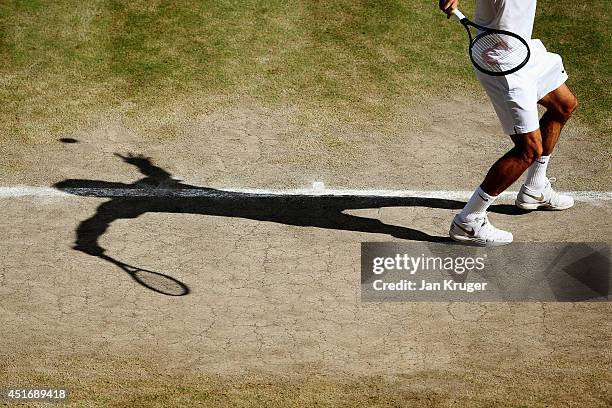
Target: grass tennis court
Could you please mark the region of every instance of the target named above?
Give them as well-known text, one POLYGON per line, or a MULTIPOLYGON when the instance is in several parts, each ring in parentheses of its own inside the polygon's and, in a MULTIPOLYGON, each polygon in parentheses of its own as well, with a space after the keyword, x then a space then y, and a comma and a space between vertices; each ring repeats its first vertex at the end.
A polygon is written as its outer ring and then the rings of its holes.
MULTIPOLYGON (((127 104, 126 112, 135 117, 156 115, 178 100, 184 109, 200 110, 249 97, 267 104, 299 103, 307 117, 332 116, 342 120, 385 123, 399 107, 422 98, 466 93, 484 98, 465 54, 465 41, 463 29, 445 20, 432 1, 230 1, 94 1, 83 3, 68 1, 5 1, 0 4, 0 69, 3 85, 0 91, 4 106, 0 117, 3 143, 18 141, 33 143, 47 142, 85 123, 95 113, 127 104)), ((610 19, 606 2, 597 0, 588 2, 539 1, 534 37, 541 37, 550 49, 561 54, 570 73, 570 86, 574 88, 582 105, 577 117, 600 135, 611 126, 608 118, 612 99, 608 83, 612 69, 610 19)), ((466 1, 465 12, 473 13, 473 5, 466 1)))
MULTIPOLYGON (((329 187, 374 192, 387 189, 449 193, 472 190, 493 161, 510 146, 469 63, 465 30, 439 12, 437 2, 426 0, 289 0, 75 1, 3 0, 0 4, 0 295, 0 388, 21 385, 65 387, 72 391, 67 406, 344 407, 608 407, 610 403, 610 302, 442 303, 361 302, 359 296, 359 244, 365 241, 387 241, 422 236, 447 236, 450 219, 465 203, 456 197, 387 199, 379 197, 320 200, 223 193, 223 188, 308 188, 317 180, 329 187), (99 244, 113 259, 165 274, 189 286, 189 295, 170 297, 145 289, 116 265, 74 248, 79 230, 86 236, 90 226, 99 236, 87 242, 90 249, 99 244), (181 199, 106 197, 101 189, 165 187, 179 181, 203 194, 186 205, 181 199), (62 194, 60 186, 88 188, 89 194, 62 194), (20 194, 28 189, 55 189, 53 195, 20 194)), ((604 196, 610 191, 612 35, 608 1, 539 0, 534 35, 562 57, 581 106, 562 135, 553 163, 562 189, 604 196)), ((563 214, 517 213, 510 202, 500 201, 491 218, 515 231, 517 242, 609 242, 612 233, 610 200, 592 199, 563 214)), ((473 17, 473 1, 463 1, 461 10, 473 17)))

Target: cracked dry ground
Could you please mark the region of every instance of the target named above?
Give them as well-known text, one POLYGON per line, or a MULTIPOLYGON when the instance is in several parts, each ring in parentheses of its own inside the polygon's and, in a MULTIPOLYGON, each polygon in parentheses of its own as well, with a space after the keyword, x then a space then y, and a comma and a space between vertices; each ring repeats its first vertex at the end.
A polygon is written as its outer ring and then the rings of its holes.
MULTIPOLYGON (((610 404, 610 303, 360 303, 359 243, 392 240, 387 235, 291 225, 236 217, 148 212, 134 219, 117 219, 99 241, 115 259, 171 275, 191 288, 188 296, 168 297, 145 289, 117 266, 72 249, 76 227, 108 199, 80 197, 30 198, 2 199, 0 271, 0 385, 66 386, 72 390, 71 403, 76 406, 163 406, 176 405, 235 406, 454 406, 551 406, 602 407, 610 404)), ((294 185, 298 174, 291 162, 284 173, 277 154, 266 156, 266 146, 241 150, 242 164, 222 154, 222 138, 242 144, 235 132, 219 130, 208 136, 211 159, 198 167, 186 147, 150 147, 133 135, 112 138, 119 126, 111 123, 106 131, 75 134, 82 144, 48 148, 58 164, 46 174, 31 172, 22 177, 31 184, 48 185, 69 178, 132 182, 142 176, 130 166, 111 156, 114 151, 135 151, 154 156, 174 175, 198 186, 223 185, 230 179, 240 186, 271 185, 275 176, 283 185, 294 185), (255 174, 249 158, 260 161, 263 174, 255 174)), ((494 214, 494 221, 514 231, 521 241, 609 241, 611 206, 580 203, 572 212, 513 215, 494 214)), ((419 229, 433 235, 444 235, 454 210, 416 207, 387 207, 348 211, 355 215, 376 218, 386 223, 419 229)), ((449 173, 452 180, 439 183, 429 161, 422 159, 408 188, 423 188, 418 183, 431 174, 433 184, 456 183, 456 189, 466 189, 466 173, 449 173)), ((281 150, 286 134, 271 125, 262 132, 272 148, 281 150)), ((398 188, 389 184, 383 165, 366 181, 380 188, 398 188)), ((339 166, 336 171, 347 187, 361 187, 361 181, 339 166)), ((400 160, 388 145, 373 160, 400 160)), ((569 151, 560 151, 560 168, 571 169, 573 162, 569 151)), ((578 181, 592 170, 583 170, 574 170, 573 177, 578 181)), ((15 183, 18 175, 6 175, 5 185, 15 183)), ((577 182, 567 182, 565 189, 581 189, 577 182)), ((443 139, 434 129, 428 137, 443 139)), ((313 174, 317 167, 301 162, 313 174)), ((453 145, 461 135, 454 135, 449 143, 453 145)), ((267 123, 260 116, 253 123, 267 123)))

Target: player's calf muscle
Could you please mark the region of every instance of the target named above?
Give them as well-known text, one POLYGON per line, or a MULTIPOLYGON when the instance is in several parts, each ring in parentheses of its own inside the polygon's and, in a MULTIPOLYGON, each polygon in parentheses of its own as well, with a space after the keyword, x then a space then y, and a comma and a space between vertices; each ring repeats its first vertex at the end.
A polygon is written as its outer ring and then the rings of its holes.
POLYGON ((520 157, 523 161, 529 165, 536 159, 542 155, 543 152, 542 139, 539 129, 535 131, 524 134, 513 135, 512 139, 515 144, 514 152, 516 157, 520 157))

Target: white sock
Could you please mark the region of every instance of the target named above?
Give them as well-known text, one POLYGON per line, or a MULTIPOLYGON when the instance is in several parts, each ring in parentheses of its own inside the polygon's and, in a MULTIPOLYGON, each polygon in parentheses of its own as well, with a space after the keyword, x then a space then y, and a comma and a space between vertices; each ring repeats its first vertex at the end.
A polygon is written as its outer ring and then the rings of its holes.
POLYGON ((534 192, 542 192, 546 184, 546 171, 550 156, 541 156, 540 158, 536 159, 528 169, 527 172, 526 180, 524 184, 528 189, 534 192))
POLYGON ((478 187, 473 194, 463 209, 459 214, 460 220, 464 222, 470 222, 476 219, 484 217, 487 209, 492 203, 495 200, 496 196, 492 196, 483 191, 481 187, 478 187))

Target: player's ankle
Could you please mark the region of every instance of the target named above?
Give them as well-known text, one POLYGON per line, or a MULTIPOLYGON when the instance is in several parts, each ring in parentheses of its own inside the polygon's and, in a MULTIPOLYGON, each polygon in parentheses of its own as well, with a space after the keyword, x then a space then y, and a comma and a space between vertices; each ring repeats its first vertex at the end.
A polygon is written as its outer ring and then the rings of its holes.
POLYGON ((473 213, 463 214, 461 213, 457 214, 457 219, 460 223, 467 224, 475 222, 475 221, 483 219, 486 215, 486 212, 480 213, 473 213))
POLYGON ((546 187, 546 183, 540 183, 536 185, 530 184, 531 185, 525 184, 524 183, 523 188, 529 193, 534 194, 538 194, 544 191, 545 187, 546 187))

